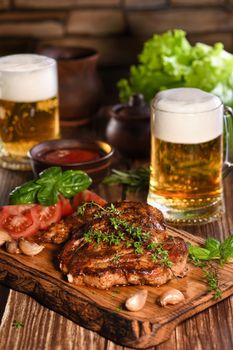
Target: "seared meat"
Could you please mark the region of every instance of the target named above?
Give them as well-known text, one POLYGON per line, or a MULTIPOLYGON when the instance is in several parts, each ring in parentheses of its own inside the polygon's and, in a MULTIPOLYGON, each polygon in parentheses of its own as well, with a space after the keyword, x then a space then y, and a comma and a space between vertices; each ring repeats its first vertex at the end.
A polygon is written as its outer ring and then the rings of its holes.
POLYGON ((57 223, 52 224, 47 230, 39 231, 37 234, 30 237, 30 240, 35 242, 38 243, 50 243, 61 244, 68 240, 69 236, 70 237, 73 230, 76 229, 83 224, 83 218, 78 215, 76 213, 72 215, 65 218, 61 220, 57 223))
MULTIPOLYGON (((59 256, 61 270, 67 275, 69 281, 77 285, 85 285, 105 289, 112 287, 113 285, 142 284, 160 285, 165 283, 174 276, 180 276, 184 275, 188 253, 186 244, 182 238, 168 237, 166 232, 162 214, 160 211, 146 204, 138 202, 119 202, 114 204, 115 213, 110 215, 107 210, 102 210, 98 207, 88 207, 85 211, 83 218, 83 224, 79 226, 74 234, 73 239, 66 244, 59 256), (138 243, 142 251, 137 251, 138 243), (113 242, 110 241, 113 236, 113 242), (83 237, 79 238, 83 233, 83 237)), ((104 209, 111 207, 105 206, 104 209)))
MULTIPOLYGON (((83 216, 79 215, 76 213, 61 220, 57 223, 51 225, 47 230, 39 232, 30 239, 38 243, 51 243, 60 244, 65 242, 76 233, 76 237, 81 236, 84 229, 82 226, 86 223, 90 226, 90 220, 100 212, 100 207, 94 204, 88 203, 88 205, 83 216), (80 232, 80 227, 82 228, 80 232)), ((122 213, 121 216, 122 220, 127 218, 127 222, 140 226, 146 231, 150 230, 152 233, 156 231, 158 235, 158 240, 163 240, 165 233, 165 227, 163 221, 163 217, 161 212, 154 208, 142 203, 132 202, 120 202, 115 204, 115 208, 121 208, 122 213)), ((102 228, 106 231, 107 222, 95 220, 95 225, 102 225, 106 227, 102 228)), ((101 227, 97 228, 101 230, 101 227)))

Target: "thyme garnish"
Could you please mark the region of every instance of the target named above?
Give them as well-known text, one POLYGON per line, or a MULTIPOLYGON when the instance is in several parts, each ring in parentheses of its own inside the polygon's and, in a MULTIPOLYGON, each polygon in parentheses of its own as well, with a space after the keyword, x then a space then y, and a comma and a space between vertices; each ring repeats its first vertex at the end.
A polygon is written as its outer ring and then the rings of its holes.
POLYGON ((218 262, 221 267, 226 263, 231 262, 233 258, 233 235, 231 235, 222 242, 210 236, 205 242, 204 247, 189 245, 189 257, 192 263, 196 266, 200 267, 207 282, 208 286, 208 291, 213 293, 213 298, 218 299, 222 297, 222 293, 219 285, 219 281, 217 271, 217 267, 215 267, 210 263, 214 261, 218 262))
POLYGON ((213 266, 210 262, 211 261, 202 261, 198 258, 194 256, 192 256, 189 252, 189 257, 194 266, 201 267, 204 278, 205 277, 208 287, 208 292, 211 292, 213 295, 213 299, 217 300, 222 298, 222 292, 219 285, 219 281, 218 277, 217 268, 213 266))
MULTIPOLYGON (((169 258, 169 252, 163 248, 163 243, 157 243, 152 241, 152 236, 150 232, 144 232, 142 228, 131 224, 126 220, 119 218, 118 216, 121 212, 115 207, 113 203, 108 206, 103 207, 93 202, 88 202, 79 207, 78 212, 79 215, 84 215, 87 206, 95 206, 100 209, 100 212, 94 214, 94 219, 100 218, 104 215, 108 218, 111 230, 108 232, 102 232, 101 230, 91 229, 84 233, 84 238, 86 242, 91 243, 96 242, 97 245, 104 242, 110 245, 120 245, 121 243, 127 248, 132 247, 135 254, 140 255, 147 251, 151 251, 151 258, 154 263, 158 263, 168 268, 171 268, 172 264, 169 258)), ((114 257, 113 256, 114 262, 118 261, 114 257)))
POLYGON ((120 254, 116 254, 112 257, 111 261, 116 264, 118 264, 116 263, 120 260, 121 256, 120 254))
POLYGON ((95 207, 99 208, 101 212, 94 214, 94 218, 100 218, 105 214, 109 215, 114 214, 119 215, 120 213, 120 211, 116 209, 113 203, 112 202, 109 206, 105 207, 102 206, 97 203, 93 202, 86 202, 79 206, 77 210, 77 214, 83 216, 85 213, 85 211, 88 206, 95 207))
POLYGON ((152 255, 152 260, 155 262, 160 261, 161 264, 169 268, 171 268, 172 264, 171 260, 170 262, 168 251, 163 249, 161 244, 161 246, 158 246, 154 253, 152 255))
POLYGON ((212 266, 209 265, 206 269, 203 269, 204 275, 207 281, 208 285, 208 290, 209 292, 213 292, 213 299, 217 300, 222 298, 222 292, 219 286, 219 282, 217 273, 216 269, 212 266))

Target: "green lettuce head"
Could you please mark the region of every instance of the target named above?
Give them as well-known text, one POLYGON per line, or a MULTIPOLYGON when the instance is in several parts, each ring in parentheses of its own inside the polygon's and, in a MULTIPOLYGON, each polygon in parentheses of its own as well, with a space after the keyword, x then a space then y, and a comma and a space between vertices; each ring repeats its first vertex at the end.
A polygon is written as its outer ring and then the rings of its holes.
POLYGON ((142 51, 138 57, 138 64, 131 66, 129 74, 129 79, 122 79, 118 82, 119 96, 122 102, 127 101, 130 96, 134 93, 140 93, 144 95, 145 100, 149 103, 156 93, 161 90, 177 87, 195 87, 215 94, 220 97, 223 103, 229 106, 233 107, 233 55, 225 51, 221 43, 216 43, 213 47, 202 43, 192 46, 187 39, 185 31, 179 30, 169 31, 161 35, 155 35, 145 43, 142 51))

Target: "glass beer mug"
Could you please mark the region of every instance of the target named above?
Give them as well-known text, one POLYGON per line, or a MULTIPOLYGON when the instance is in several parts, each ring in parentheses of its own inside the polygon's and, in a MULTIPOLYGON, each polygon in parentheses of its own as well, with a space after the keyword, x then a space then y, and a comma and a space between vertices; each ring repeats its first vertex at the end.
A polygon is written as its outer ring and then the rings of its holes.
POLYGON ((151 153, 150 184, 147 202, 160 209, 168 222, 183 223, 208 222, 220 216, 224 211, 222 199, 223 194, 222 175, 223 163, 229 159, 224 159, 224 153, 228 154, 228 141, 225 141, 225 152, 223 152, 223 139, 224 121, 228 121, 224 114, 224 107, 220 99, 215 95, 193 88, 178 88, 159 92, 152 101, 151 110, 151 153))
POLYGON ((30 169, 29 161, 27 157, 27 153, 30 148, 36 144, 42 141, 59 137, 58 91, 57 70, 56 60, 43 56, 32 54, 17 54, 0 58, 0 166, 11 169, 28 170, 30 169))

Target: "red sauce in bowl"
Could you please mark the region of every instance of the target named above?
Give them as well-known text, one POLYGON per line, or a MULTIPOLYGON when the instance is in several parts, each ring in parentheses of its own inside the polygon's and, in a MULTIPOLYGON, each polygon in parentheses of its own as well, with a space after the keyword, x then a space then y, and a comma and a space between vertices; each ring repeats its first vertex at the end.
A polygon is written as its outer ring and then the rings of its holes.
POLYGON ((100 155, 98 151, 89 149, 75 148, 69 148, 65 149, 62 149, 52 150, 40 155, 40 158, 52 164, 66 164, 81 163, 91 161, 100 158, 100 155))

